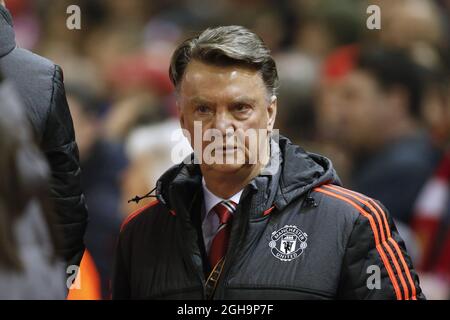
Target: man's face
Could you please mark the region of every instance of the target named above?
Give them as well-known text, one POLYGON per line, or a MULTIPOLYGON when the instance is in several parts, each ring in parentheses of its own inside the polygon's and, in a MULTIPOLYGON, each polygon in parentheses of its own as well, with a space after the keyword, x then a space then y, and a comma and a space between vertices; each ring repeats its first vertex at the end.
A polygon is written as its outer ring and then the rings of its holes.
POLYGON ((369 73, 361 70, 353 70, 343 78, 341 83, 337 88, 337 98, 339 102, 340 136, 341 140, 349 146, 356 149, 370 147, 374 140, 378 134, 378 130, 383 130, 383 123, 386 119, 386 111, 388 111, 388 100, 376 81, 369 73))
POLYGON ((188 64, 179 89, 179 101, 180 121, 182 128, 189 132, 191 139, 191 144, 201 164, 202 170, 214 170, 229 173, 238 171, 244 166, 248 166, 256 160, 258 164, 261 159, 257 156, 263 149, 267 151, 267 132, 273 129, 276 113, 276 99, 270 97, 259 72, 247 68, 236 66, 216 66, 193 60, 188 64), (201 125, 201 130, 194 131, 194 124, 201 125), (200 140, 200 148, 194 144, 200 140), (246 161, 237 161, 243 157, 246 161), (202 137, 197 136, 200 132, 202 137), (256 137, 252 133, 256 133, 256 137))

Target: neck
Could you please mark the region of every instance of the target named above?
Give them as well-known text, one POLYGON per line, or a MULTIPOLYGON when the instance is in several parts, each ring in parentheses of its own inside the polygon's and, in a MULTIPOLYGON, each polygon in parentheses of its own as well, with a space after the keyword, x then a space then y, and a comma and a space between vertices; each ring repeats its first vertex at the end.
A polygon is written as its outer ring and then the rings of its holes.
POLYGON ((385 125, 383 129, 379 131, 378 135, 372 135, 372 140, 368 139, 366 140, 371 142, 370 143, 366 143, 364 148, 367 153, 371 153, 378 150, 391 143, 397 140, 413 135, 419 128, 417 122, 411 119, 403 119, 405 120, 395 122, 390 125, 385 125))
POLYGON ((389 127, 391 129, 384 132, 386 132, 385 137, 385 141, 391 141, 405 137, 413 134, 418 131, 418 126, 416 122, 414 120, 410 119, 405 119, 404 121, 400 121, 396 123, 396 124, 389 127))

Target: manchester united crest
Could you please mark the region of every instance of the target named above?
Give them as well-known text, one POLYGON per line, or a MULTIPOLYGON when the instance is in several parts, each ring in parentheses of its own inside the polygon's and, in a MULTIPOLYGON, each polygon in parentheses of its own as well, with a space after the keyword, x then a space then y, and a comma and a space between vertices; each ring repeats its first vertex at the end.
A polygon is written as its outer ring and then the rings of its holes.
POLYGON ((302 254, 307 246, 307 239, 308 235, 300 230, 300 229, 293 225, 287 225, 282 228, 272 233, 271 240, 269 243, 269 246, 273 255, 277 258, 282 261, 291 261, 295 259, 302 254))

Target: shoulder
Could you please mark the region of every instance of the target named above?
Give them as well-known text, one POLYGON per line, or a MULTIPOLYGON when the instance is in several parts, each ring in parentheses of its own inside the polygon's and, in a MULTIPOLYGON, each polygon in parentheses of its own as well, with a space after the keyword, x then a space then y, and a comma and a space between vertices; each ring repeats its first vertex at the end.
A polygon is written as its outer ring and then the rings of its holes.
POLYGON ((39 76, 43 77, 44 76, 49 77, 49 80, 53 78, 56 69, 56 65, 48 59, 38 55, 28 50, 18 47, 13 50, 10 54, 1 59, 5 61, 4 69, 9 73, 8 70, 8 66, 10 66, 11 71, 15 73, 26 73, 29 75, 38 77, 39 76))
POLYGON ((38 133, 42 133, 45 129, 45 125, 50 109, 53 93, 54 95, 54 86, 57 70, 56 65, 49 60, 22 48, 16 48, 8 55, 0 59, 1 68, 6 78, 10 79, 15 86, 22 99, 23 104, 29 115, 32 123, 38 133))
POLYGON ((25 104, 30 104, 39 106, 39 108, 48 107, 52 98, 55 93, 55 85, 59 86, 63 85, 63 73, 61 67, 48 59, 23 48, 15 48, 12 52, 0 60, 2 70, 6 77, 10 79, 17 87, 25 98, 25 104))
POLYGON ((342 210, 353 216, 355 218, 362 216, 367 218, 370 220, 369 216, 375 218, 388 215, 387 214, 386 210, 380 202, 361 193, 335 185, 327 184, 314 188, 314 192, 321 195, 320 200, 325 207, 329 207, 334 210, 342 210))
POLYGON ((155 200, 130 214, 123 222, 120 229, 121 235, 126 234, 132 232, 141 226, 148 224, 153 224, 155 219, 161 218, 161 213, 169 216, 170 212, 166 208, 159 200, 155 200))
POLYGON ((359 225, 363 225, 372 231, 376 241, 386 234, 390 236, 390 232, 392 221, 386 208, 378 201, 365 195, 339 186, 329 184, 327 185, 323 185, 314 189, 315 193, 322 195, 320 200, 323 206, 326 207, 335 212, 343 211, 343 214, 347 216, 353 221, 355 226, 359 220, 359 225))

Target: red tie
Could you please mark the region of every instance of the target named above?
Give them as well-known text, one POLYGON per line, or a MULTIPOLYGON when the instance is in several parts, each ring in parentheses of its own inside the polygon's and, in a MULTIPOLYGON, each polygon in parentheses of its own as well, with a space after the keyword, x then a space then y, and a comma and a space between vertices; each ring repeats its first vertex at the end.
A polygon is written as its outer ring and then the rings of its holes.
POLYGON ((228 246, 230 234, 233 215, 237 205, 233 201, 229 200, 230 201, 223 201, 218 204, 212 209, 219 217, 220 225, 216 234, 211 244, 209 255, 209 261, 212 268, 214 268, 219 261, 225 256, 228 246))

